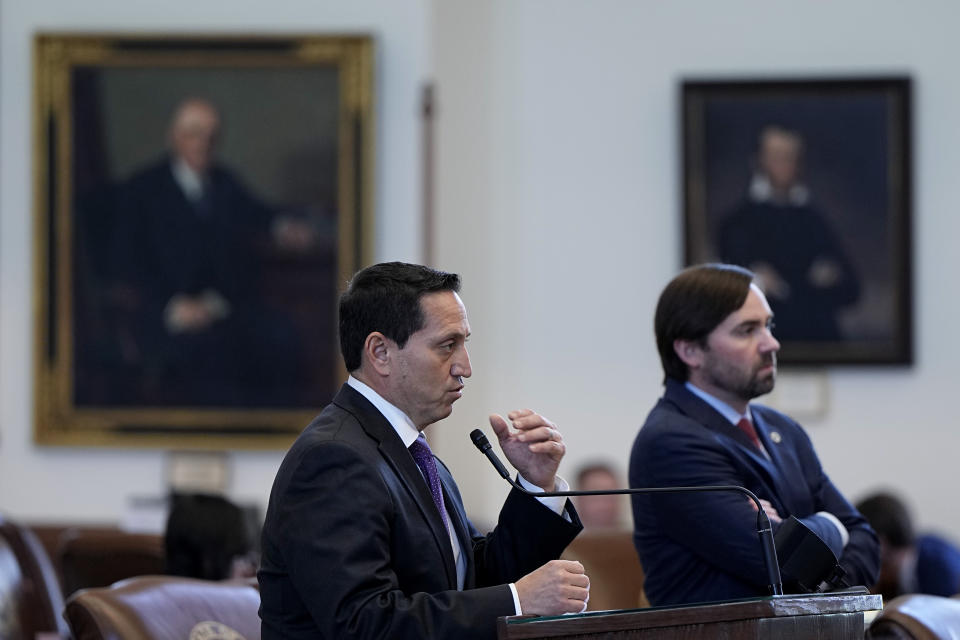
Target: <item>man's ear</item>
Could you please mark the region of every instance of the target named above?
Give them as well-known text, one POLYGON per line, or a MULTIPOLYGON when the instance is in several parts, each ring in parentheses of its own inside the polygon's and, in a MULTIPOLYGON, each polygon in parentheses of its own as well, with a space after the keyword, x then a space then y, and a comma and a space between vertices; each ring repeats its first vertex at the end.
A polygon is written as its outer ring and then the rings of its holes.
POLYGON ((673 347, 676 354, 689 368, 694 369, 698 368, 702 365, 704 348, 698 342, 680 339, 676 339, 673 343, 673 347))
POLYGON ((363 350, 364 358, 377 373, 382 376, 386 376, 390 374, 392 351, 396 348, 395 344, 380 332, 372 332, 367 337, 365 341, 363 350))

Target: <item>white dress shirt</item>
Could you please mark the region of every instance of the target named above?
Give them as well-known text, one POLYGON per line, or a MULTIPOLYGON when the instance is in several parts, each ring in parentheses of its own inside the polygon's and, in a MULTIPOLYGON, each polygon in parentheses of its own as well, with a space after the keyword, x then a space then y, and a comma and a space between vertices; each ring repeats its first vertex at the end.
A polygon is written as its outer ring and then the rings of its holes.
POLYGON ((175 181, 181 189, 189 202, 196 203, 203 196, 204 184, 201 175, 188 166, 181 158, 177 157, 171 163, 171 170, 175 181))

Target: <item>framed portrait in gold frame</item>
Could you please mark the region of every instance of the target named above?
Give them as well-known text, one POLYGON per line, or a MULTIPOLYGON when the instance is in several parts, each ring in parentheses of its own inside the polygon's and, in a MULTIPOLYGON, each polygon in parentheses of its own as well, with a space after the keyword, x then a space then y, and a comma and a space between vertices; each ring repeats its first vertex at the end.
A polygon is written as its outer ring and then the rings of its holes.
POLYGON ((332 397, 345 376, 337 342, 337 296, 353 272, 369 261, 372 235, 373 42, 361 35, 234 36, 90 35, 50 33, 35 36, 35 439, 40 444, 74 446, 137 446, 181 448, 283 448, 332 397))

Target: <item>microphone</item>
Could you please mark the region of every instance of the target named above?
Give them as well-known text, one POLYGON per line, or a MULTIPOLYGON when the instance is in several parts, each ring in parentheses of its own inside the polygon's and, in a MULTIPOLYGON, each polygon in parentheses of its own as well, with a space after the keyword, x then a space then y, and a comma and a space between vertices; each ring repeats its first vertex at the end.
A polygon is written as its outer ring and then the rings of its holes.
POLYGON ((745 495, 753 501, 758 510, 757 523, 757 531, 772 595, 777 596, 783 595, 783 588, 771 524, 758 497, 746 488, 734 485, 723 485, 635 488, 610 490, 531 492, 512 479, 511 475, 496 455, 486 435, 479 429, 474 429, 469 436, 476 447, 484 454, 499 473, 511 486, 521 492, 534 497, 556 497, 635 494, 701 492, 737 492, 745 495))
POLYGON ((496 455, 486 435, 480 429, 476 429, 470 433, 471 439, 476 447, 484 454, 502 477, 512 485, 521 489, 521 491, 528 493, 525 489, 514 483, 508 471, 496 455))

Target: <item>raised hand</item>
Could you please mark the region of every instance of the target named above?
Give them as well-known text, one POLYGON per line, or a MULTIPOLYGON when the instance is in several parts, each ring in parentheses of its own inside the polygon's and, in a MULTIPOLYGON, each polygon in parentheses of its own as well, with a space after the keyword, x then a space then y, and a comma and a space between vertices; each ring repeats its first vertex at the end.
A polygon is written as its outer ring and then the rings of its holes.
POLYGON ((496 414, 489 416, 490 423, 499 440, 500 445, 509 462, 516 468, 525 479, 548 492, 554 490, 556 471, 565 453, 565 445, 562 437, 555 424, 529 409, 511 411, 507 416, 513 427, 501 416, 496 414))

